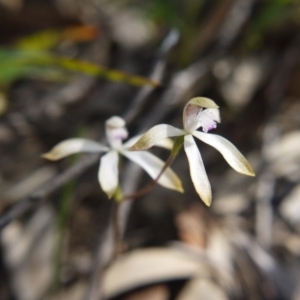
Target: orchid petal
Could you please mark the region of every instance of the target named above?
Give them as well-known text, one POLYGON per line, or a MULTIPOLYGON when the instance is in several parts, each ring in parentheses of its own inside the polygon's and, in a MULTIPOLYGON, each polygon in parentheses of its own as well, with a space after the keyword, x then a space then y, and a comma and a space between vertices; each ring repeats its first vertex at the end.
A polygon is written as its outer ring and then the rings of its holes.
POLYGON ((217 122, 220 122, 220 116, 219 109, 211 108, 209 108, 202 111, 197 114, 197 118, 198 122, 196 128, 195 126, 191 132, 190 130, 191 134, 193 132, 200 127, 202 127, 202 130, 206 133, 211 130, 216 128, 217 126, 217 122))
POLYGON ((164 124, 160 124, 153 127, 144 134, 142 136, 131 148, 130 150, 136 151, 137 150, 144 150, 148 149, 162 141, 164 139, 168 137, 180 136, 185 134, 185 130, 179 129, 170 125, 164 124))
MULTIPOLYGON (((136 163, 141 167, 149 174, 152 179, 156 179, 161 171, 165 164, 164 162, 154 155, 148 152, 144 151, 138 151, 134 152, 128 151, 123 151, 122 154, 126 157, 132 161, 136 163)), ((178 191, 183 192, 181 181, 175 173, 171 168, 167 168, 164 172, 159 178, 158 183, 164 187, 178 191)))
POLYGON ((125 126, 126 125, 125 120, 120 117, 116 116, 113 116, 107 120, 105 124, 106 128, 106 135, 108 142, 111 147, 112 148, 117 149, 121 148, 122 142, 122 141, 128 137, 128 132, 125 126))
POLYGON ((192 136, 193 135, 186 135, 184 139, 184 147, 189 163, 191 179, 198 194, 203 201, 207 206, 210 206, 212 198, 211 188, 204 166, 201 155, 197 146, 192 136))
POLYGON ((48 152, 42 155, 42 157, 51 160, 58 160, 72 154, 83 152, 104 152, 110 150, 105 146, 101 145, 101 144, 91 140, 80 138, 72 138, 66 140, 59 143, 55 146, 48 152))
POLYGON ((110 117, 110 118, 106 120, 106 127, 110 128, 111 129, 117 128, 121 128, 125 127, 126 123, 124 119, 118 116, 114 116, 110 117))
POLYGON ((219 109, 217 108, 208 108, 204 110, 203 110, 202 114, 203 114, 209 117, 213 120, 219 123, 221 122, 220 113, 219 109))
POLYGON ((100 165, 98 175, 98 179, 102 189, 107 194, 108 198, 111 198, 115 192, 117 188, 118 184, 118 165, 119 157, 117 152, 115 151, 109 151, 108 153, 101 157, 100 165))
POLYGON ((195 137, 208 144, 216 149, 222 154, 224 158, 233 169, 242 174, 250 176, 256 176, 252 168, 247 160, 233 144, 226 139, 218 135, 204 133, 197 131, 193 132, 193 134, 195 137))
MULTIPOLYGON (((164 138, 166 139, 163 139, 156 144, 155 145, 155 146, 163 148, 170 150, 173 148, 173 143, 172 139, 168 138, 164 138)), ((128 149, 134 145, 142 136, 142 134, 136 136, 131 138, 123 144, 123 147, 126 149, 128 149)))
POLYGON ((198 106, 204 108, 219 108, 219 106, 212 100, 208 98, 204 97, 196 97, 191 99, 187 102, 186 106, 189 105, 193 105, 198 106))
POLYGON ((111 148, 116 149, 120 149, 122 146, 122 141, 128 137, 128 132, 126 128, 117 128, 113 129, 106 129, 106 136, 109 144, 111 148))
POLYGON ((184 128, 187 132, 191 133, 201 126, 200 119, 198 116, 204 110, 202 109, 204 108, 193 105, 190 104, 185 107, 184 112, 183 118, 184 122, 183 124, 184 128))
MULTIPOLYGON (((183 111, 183 121, 184 129, 189 132, 191 133, 192 132, 201 126, 198 114, 203 112, 203 108, 212 109, 218 109, 219 107, 214 101, 208 98, 202 97, 196 97, 191 99, 186 103, 186 104, 183 111)), ((214 115, 212 119, 214 120, 214 115)))

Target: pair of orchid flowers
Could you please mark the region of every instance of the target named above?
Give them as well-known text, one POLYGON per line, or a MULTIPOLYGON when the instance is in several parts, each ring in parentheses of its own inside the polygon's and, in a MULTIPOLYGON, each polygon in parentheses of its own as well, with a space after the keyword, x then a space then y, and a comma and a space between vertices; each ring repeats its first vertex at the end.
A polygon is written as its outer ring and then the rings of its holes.
MULTIPOLYGON (((197 138, 205 143, 210 145, 220 152, 231 167, 238 172, 250 176, 254 176, 254 172, 246 159, 233 144, 224 138, 218 135, 208 133, 210 130, 215 128, 220 121, 219 108, 215 102, 210 99, 202 97, 196 97, 188 101, 183 110, 183 130, 166 124, 156 125, 141 136, 134 137, 123 143, 128 136, 128 132, 125 126, 125 122, 121 117, 114 116, 106 121, 106 136, 109 146, 106 146, 91 140, 80 138, 72 138, 59 143, 47 153, 42 156, 50 160, 57 160, 65 157, 69 155, 81 152, 96 152, 105 153, 100 160, 100 165, 98 175, 99 184, 110 199, 115 194, 119 186, 118 171, 119 155, 122 155, 141 166, 150 176, 151 178, 156 179, 165 165, 163 161, 148 151, 140 151, 146 150, 154 146, 158 146, 171 149, 173 144, 169 137, 182 137, 185 152, 187 156, 189 164, 191 178, 197 193, 207 206, 210 206, 212 198, 211 187, 206 173, 201 155, 193 137, 197 138), (203 132, 197 130, 202 127, 203 132)), ((183 192, 181 181, 169 166, 160 176, 157 183, 164 187, 183 192)))

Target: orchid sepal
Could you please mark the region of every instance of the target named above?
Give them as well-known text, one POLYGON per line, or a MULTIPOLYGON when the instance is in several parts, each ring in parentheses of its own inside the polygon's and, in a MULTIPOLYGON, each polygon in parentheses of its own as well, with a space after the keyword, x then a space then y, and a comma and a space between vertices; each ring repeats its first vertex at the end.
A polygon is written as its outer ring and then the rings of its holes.
POLYGON ((247 160, 235 146, 230 142, 226 139, 218 135, 213 134, 209 134, 197 131, 193 132, 193 136, 197 138, 203 142, 213 147, 221 153, 224 158, 233 169, 238 172, 245 175, 250 176, 256 176, 251 166, 247 160))
POLYGON ((102 189, 106 194, 109 199, 114 195, 117 189, 119 183, 118 178, 118 168, 119 156, 117 152, 113 150, 112 150, 103 155, 100 160, 100 164, 98 174, 98 180, 102 189))
POLYGON ((101 144, 94 141, 82 138, 70 138, 59 143, 55 146, 48 152, 41 155, 43 158, 54 161, 61 159, 70 155, 73 154, 84 152, 92 153, 95 152, 105 152, 109 150, 109 148, 101 144))
POLYGON ((160 124, 153 127, 145 133, 142 136, 130 149, 132 151, 146 150, 157 144, 158 144, 164 139, 168 137, 172 137, 184 135, 185 131, 183 130, 167 124, 160 124))
MULTIPOLYGON (((121 154, 137 164, 147 172, 152 179, 156 179, 163 168, 165 163, 157 157, 150 152, 142 151, 123 151, 121 154)), ((184 192, 181 181, 174 171, 169 167, 163 172, 163 173, 160 177, 157 182, 162 186, 166 188, 172 189, 182 193, 184 192)))
POLYGON ((208 206, 210 206, 212 201, 212 195, 211 188, 205 169, 201 155, 192 135, 189 134, 184 137, 184 149, 188 158, 190 173, 191 178, 197 193, 204 203, 208 206))
MULTIPOLYGON (((165 149, 170 150, 173 148, 173 140, 169 138, 166 138, 159 141, 159 142, 155 144, 156 147, 160 147, 165 149)), ((144 135, 142 134, 135 136, 131 138, 123 144, 123 147, 126 148, 130 148, 144 135)))

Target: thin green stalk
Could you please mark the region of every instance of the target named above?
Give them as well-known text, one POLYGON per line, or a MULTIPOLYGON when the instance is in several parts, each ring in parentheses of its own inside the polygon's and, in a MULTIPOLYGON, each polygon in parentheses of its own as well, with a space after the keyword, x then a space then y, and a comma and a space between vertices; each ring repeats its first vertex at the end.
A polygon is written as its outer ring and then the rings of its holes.
MULTIPOLYGON (((62 193, 59 204, 57 220, 57 230, 58 234, 57 247, 54 254, 53 259, 54 271, 52 281, 50 288, 50 292, 53 294, 59 290, 60 282, 60 277, 62 266, 61 264, 63 255, 65 249, 65 245, 66 237, 68 230, 68 226, 71 216, 72 209, 73 203, 73 193, 75 188, 76 182, 75 180, 71 180, 63 186, 62 193)), ((78 159, 80 155, 74 155, 70 160, 70 164, 75 163, 78 159)), ((77 131, 79 136, 83 136, 83 128, 79 127, 77 131)))
POLYGON ((114 195, 114 199, 115 201, 112 215, 113 229, 115 248, 114 259, 122 252, 122 247, 120 230, 119 217, 119 213, 120 207, 122 200, 130 200, 134 198, 138 197, 147 193, 156 185, 159 179, 167 168, 169 167, 177 156, 183 144, 184 136, 179 136, 181 137, 176 138, 170 155, 162 169, 156 178, 143 188, 136 192, 132 194, 123 196, 123 194, 120 186, 119 185, 114 195))
POLYGON ((54 271, 53 278, 51 286, 51 292, 54 293, 59 289, 60 281, 61 267, 62 253, 64 252, 65 244, 65 239, 70 218, 72 209, 72 203, 73 197, 72 197, 75 186, 75 182, 76 181, 72 180, 63 187, 61 199, 58 212, 57 224, 58 238, 56 251, 55 251, 53 260, 54 262, 54 271))

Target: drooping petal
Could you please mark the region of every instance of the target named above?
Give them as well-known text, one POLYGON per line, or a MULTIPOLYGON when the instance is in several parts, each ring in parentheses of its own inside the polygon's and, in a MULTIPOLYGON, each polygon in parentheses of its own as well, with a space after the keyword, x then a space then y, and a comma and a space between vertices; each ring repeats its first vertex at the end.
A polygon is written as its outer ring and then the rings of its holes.
POLYGON ((99 170, 98 175, 98 179, 102 189, 107 194, 108 198, 111 198, 115 192, 117 188, 118 184, 118 165, 119 157, 117 152, 115 151, 109 151, 108 153, 101 157, 99 170))
POLYGON ((104 152, 109 150, 110 149, 105 146, 101 145, 101 144, 91 140, 80 138, 72 138, 61 142, 55 146, 48 152, 42 155, 42 157, 51 160, 58 160, 72 154, 83 152, 104 152))
MULTIPOLYGON (((172 139, 168 138, 166 138, 158 142, 155 146, 163 148, 170 150, 171 150, 173 146, 173 142, 172 139)), ((128 149, 134 145, 142 136, 142 134, 131 138, 123 144, 123 148, 128 149)))
POLYGON ((198 131, 192 132, 195 137, 217 149, 223 156, 224 158, 233 169, 240 173, 250 176, 256 176, 251 166, 247 160, 233 144, 226 139, 218 135, 212 134, 203 133, 198 131))
MULTIPOLYGON (((143 168, 150 176, 153 179, 157 178, 165 163, 157 157, 149 152, 143 151, 138 151, 134 152, 128 151, 123 151, 122 153, 123 155, 143 168)), ((160 178, 159 177, 158 183, 164 187, 182 192, 183 192, 183 189, 181 181, 175 173, 171 168, 167 168, 160 178)))
POLYGON ((193 135, 186 135, 184 139, 184 148, 188 159, 190 171, 191 178, 195 188, 198 194, 203 201, 207 206, 210 206, 212 198, 211 187, 206 173, 201 155, 197 146, 192 136, 193 135))
POLYGON ((142 136, 131 148, 130 150, 136 151, 137 150, 145 150, 150 148, 155 145, 156 145, 164 139, 168 137, 180 136, 185 134, 185 130, 179 129, 170 125, 164 124, 160 124, 153 127, 144 134, 142 136))

